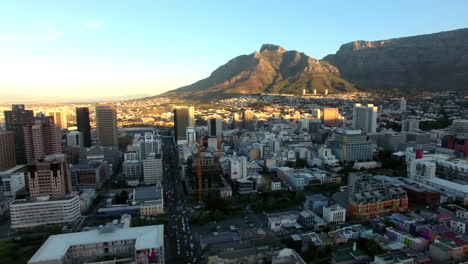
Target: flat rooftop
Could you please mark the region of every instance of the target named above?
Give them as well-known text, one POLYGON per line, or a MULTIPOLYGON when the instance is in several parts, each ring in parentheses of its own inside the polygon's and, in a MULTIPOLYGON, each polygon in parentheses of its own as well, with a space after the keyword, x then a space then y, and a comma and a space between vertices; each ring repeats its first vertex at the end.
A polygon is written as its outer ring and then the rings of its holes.
POLYGON ((50 236, 37 252, 33 256, 28 262, 29 263, 50 261, 59 259, 67 253, 68 249, 72 246, 101 243, 113 241, 132 240, 136 240, 135 245, 135 250, 147 249, 164 247, 164 225, 153 225, 151 226, 125 228, 116 228, 112 230, 105 229, 106 232, 101 232, 102 228, 88 231, 74 233, 55 235, 50 236))

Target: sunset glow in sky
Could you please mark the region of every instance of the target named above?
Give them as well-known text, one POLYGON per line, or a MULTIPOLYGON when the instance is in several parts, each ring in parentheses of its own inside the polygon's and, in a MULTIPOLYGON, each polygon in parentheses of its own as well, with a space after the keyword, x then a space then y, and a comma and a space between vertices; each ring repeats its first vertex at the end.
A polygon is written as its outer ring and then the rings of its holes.
POLYGON ((278 44, 285 48, 298 50, 318 59, 337 50, 341 44, 356 40, 375 40, 437 32, 468 27, 468 1, 456 0, 450 2, 425 0, 415 1, 253 1, 159 1, 144 0, 122 1, 77 1, 20 0, 0 2, 0 94, 21 94, 28 95, 44 93, 52 96, 71 97, 93 97, 135 94, 156 94, 185 85, 206 77, 219 66, 238 55, 251 53, 259 49, 262 43, 278 44))

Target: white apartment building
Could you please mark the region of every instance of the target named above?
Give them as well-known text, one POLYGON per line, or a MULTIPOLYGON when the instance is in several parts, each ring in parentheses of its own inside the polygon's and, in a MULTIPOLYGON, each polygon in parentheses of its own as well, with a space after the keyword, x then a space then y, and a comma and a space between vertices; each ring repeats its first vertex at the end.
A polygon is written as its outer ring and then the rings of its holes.
POLYGON ((354 129, 360 129, 368 133, 372 133, 376 132, 377 124, 377 117, 378 107, 373 105, 374 104, 369 104, 366 106, 364 106, 360 104, 355 104, 354 108, 353 109, 353 121, 352 125, 354 129))
POLYGON ((143 164, 141 161, 137 160, 128 160, 124 162, 123 163, 123 170, 127 184, 131 186, 136 186, 140 184, 143 179, 143 164))
POLYGON ((78 131, 72 131, 68 133, 67 134, 67 146, 83 148, 84 144, 84 137, 82 132, 78 131))
POLYGON ((346 219, 346 209, 337 204, 329 206, 324 206, 323 209, 323 218, 327 223, 331 223, 340 224, 344 223, 346 219))
POLYGON ((0 173, 1 183, 3 187, 3 195, 7 197, 9 197, 16 198, 16 194, 21 191, 26 189, 25 188, 25 180, 24 173, 22 172, 17 172, 13 173, 0 173))
POLYGON ((103 258, 113 259, 111 263, 147 263, 164 264, 164 225, 157 225, 137 227, 128 227, 125 223, 121 225, 110 223, 101 227, 87 231, 50 236, 28 262, 28 264, 57 264, 80 263, 94 263, 103 258))
POLYGON ((148 185, 153 184, 162 183, 163 179, 163 177, 162 154, 159 154, 151 153, 147 155, 143 161, 143 171, 144 183, 148 185))
POLYGON ((11 229, 27 229, 45 225, 58 224, 64 224, 72 222, 76 220, 81 216, 80 209, 80 201, 79 196, 74 195, 72 196, 68 196, 61 198, 52 199, 47 196, 39 197, 35 200, 28 200, 24 199, 18 200, 14 200, 10 205, 11 229))
POLYGON ((239 179, 247 177, 247 158, 244 156, 237 156, 235 155, 229 158, 229 169, 228 171, 232 180, 237 179, 239 179))
POLYGON ((436 189, 445 195, 449 195, 461 200, 466 204, 468 204, 468 181, 466 180, 468 176, 468 163, 464 160, 446 160, 435 157, 425 157, 418 159, 414 159, 410 157, 407 157, 408 166, 408 178, 422 184, 436 189))

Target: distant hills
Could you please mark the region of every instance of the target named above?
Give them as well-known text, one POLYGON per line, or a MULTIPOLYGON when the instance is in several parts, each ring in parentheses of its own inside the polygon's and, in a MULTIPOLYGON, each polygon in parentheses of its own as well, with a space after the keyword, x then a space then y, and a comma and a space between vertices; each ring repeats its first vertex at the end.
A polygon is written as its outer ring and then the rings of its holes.
POLYGON ((47 96, 43 94, 6 94, 0 93, 0 104, 20 103, 29 104, 39 104, 43 103, 47 104, 56 103, 93 103, 115 101, 130 100, 150 96, 147 94, 138 94, 117 96, 97 97, 93 98, 85 97, 67 97, 47 96))
POLYGON ((468 28, 438 33, 376 41, 356 41, 342 45, 336 54, 328 55, 321 60, 317 60, 297 51, 288 51, 279 46, 271 44, 264 44, 260 50, 248 55, 241 55, 231 60, 214 71, 209 77, 183 87, 163 93, 162 96, 194 100, 207 101, 247 94, 274 93, 301 94, 304 88, 310 94, 315 88, 318 93, 323 93, 326 88, 331 93, 362 91, 379 91, 409 93, 416 93, 422 91, 456 90, 463 91, 468 90, 468 28))

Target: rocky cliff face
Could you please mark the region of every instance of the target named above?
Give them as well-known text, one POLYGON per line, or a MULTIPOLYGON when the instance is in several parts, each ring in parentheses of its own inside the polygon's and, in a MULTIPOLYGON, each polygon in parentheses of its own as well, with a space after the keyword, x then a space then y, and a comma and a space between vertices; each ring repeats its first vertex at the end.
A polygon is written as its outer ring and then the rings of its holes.
POLYGON ((339 70, 328 62, 314 59, 298 51, 287 51, 283 48, 279 46, 270 44, 264 44, 260 50, 248 55, 242 55, 231 60, 217 69, 207 78, 190 85, 167 92, 163 96, 176 97, 188 99, 193 99, 207 101, 214 98, 232 97, 241 94, 264 93, 280 93, 301 94, 303 89, 310 93, 315 89, 322 94, 326 88, 330 93, 339 92, 355 91, 356 89, 353 84, 341 78, 339 70))
POLYGON ((327 61, 338 68, 343 78, 356 84, 359 89, 370 90, 391 89, 395 88, 404 92, 431 91, 450 89, 451 90, 468 90, 468 29, 461 29, 452 31, 409 37, 378 41, 356 41, 342 45, 336 54, 326 56, 322 61, 327 61))

